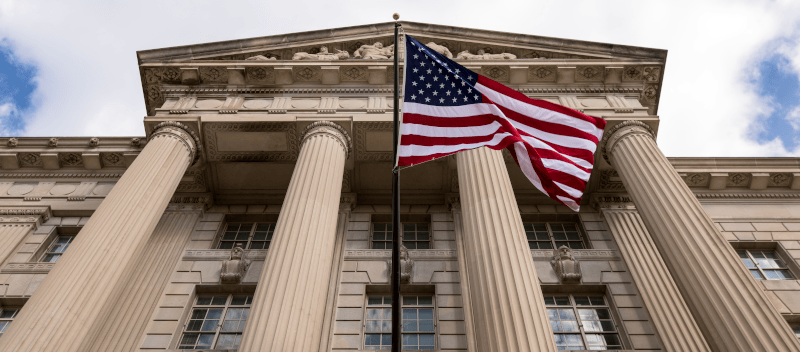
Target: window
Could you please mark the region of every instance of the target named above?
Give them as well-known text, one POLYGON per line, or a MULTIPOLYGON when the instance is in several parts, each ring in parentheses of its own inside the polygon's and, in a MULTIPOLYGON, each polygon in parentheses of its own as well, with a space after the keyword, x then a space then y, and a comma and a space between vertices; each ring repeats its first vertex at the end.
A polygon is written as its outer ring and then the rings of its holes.
POLYGON ((218 245, 218 249, 232 249, 237 243, 241 243, 243 249, 268 249, 271 241, 273 237, 276 223, 228 223, 218 245))
MULTIPOLYGON (((432 295, 403 295, 402 300, 402 350, 433 350, 435 346, 434 304, 432 295)), ((391 296, 368 296, 365 318, 365 335, 364 349, 391 349, 391 296)))
POLYGON ((794 279, 785 263, 779 257, 775 251, 745 250, 738 250, 737 253, 756 280, 791 280, 794 279))
POLYGON ((611 316, 611 311, 603 296, 581 295, 546 295, 544 297, 548 315, 555 338, 558 350, 622 350, 620 338, 611 316))
POLYGON ((48 262, 55 263, 62 255, 67 249, 74 239, 76 237, 74 236, 58 235, 54 240, 47 249, 41 258, 39 262, 48 262))
POLYGON ((800 324, 791 324, 791 327, 796 337, 800 338, 800 324))
POLYGON ((1 337, 11 322, 16 317, 20 310, 19 308, 0 308, 0 337, 1 337))
POLYGON ((562 246, 566 246, 572 249, 585 249, 584 242, 576 224, 572 223, 525 223, 524 228, 530 249, 554 249, 562 246))
MULTIPOLYGON (((403 245, 408 249, 431 249, 429 223, 406 223, 401 225, 403 229, 403 245)), ((392 240, 393 232, 391 223, 373 223, 372 240, 372 249, 392 249, 392 240)))
POLYGON ((202 295, 197 297, 179 344, 179 349, 237 349, 239 345, 253 299, 253 295, 202 295))

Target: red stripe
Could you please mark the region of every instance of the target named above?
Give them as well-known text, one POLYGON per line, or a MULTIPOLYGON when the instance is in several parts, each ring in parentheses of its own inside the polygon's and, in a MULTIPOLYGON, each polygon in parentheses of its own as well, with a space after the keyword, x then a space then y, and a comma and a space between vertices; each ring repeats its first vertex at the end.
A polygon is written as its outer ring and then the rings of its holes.
POLYGON ((548 142, 535 137, 522 131, 519 131, 520 135, 528 136, 532 138, 536 138, 538 140, 542 143, 546 144, 558 152, 562 154, 568 155, 572 157, 578 158, 586 161, 593 165, 594 163, 594 155, 591 151, 584 149, 576 148, 572 148, 566 147, 548 142))
POLYGON ((539 120, 532 117, 520 114, 501 105, 495 104, 507 117, 522 124, 532 127, 544 132, 560 135, 580 138, 589 140, 596 144, 599 142, 596 136, 576 128, 564 125, 539 120))
POLYGON ((604 119, 587 115, 575 110, 543 100, 535 99, 530 98, 519 92, 481 75, 478 78, 478 83, 507 96, 528 104, 554 111, 592 123, 599 129, 604 130, 606 123, 604 119))
MULTIPOLYGON (((408 145, 431 146, 439 146, 454 145, 487 142, 491 141, 497 133, 503 133, 502 129, 487 135, 464 137, 432 137, 416 135, 405 135, 401 136, 401 145, 408 146, 408 145)), ((511 138, 515 141, 519 140, 515 136, 505 137, 507 138, 511 138)))
POLYGON ((436 117, 412 113, 404 113, 402 124, 409 123, 438 127, 459 127, 480 126, 487 125, 498 120, 497 116, 489 114, 484 115, 468 116, 455 118, 443 117, 436 117))

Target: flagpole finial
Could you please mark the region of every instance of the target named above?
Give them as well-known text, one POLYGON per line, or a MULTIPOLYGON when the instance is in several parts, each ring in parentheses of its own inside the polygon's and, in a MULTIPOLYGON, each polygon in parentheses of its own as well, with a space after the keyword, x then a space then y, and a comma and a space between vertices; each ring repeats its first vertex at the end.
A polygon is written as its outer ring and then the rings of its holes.
POLYGON ((399 15, 398 13, 394 13, 393 16, 393 18, 395 21, 399 19, 399 15))

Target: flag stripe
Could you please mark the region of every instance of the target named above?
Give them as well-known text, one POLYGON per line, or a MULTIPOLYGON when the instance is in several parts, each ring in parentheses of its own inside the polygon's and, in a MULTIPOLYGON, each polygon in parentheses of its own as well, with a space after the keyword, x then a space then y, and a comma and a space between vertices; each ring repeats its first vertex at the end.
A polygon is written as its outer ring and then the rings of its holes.
POLYGON ((409 166, 462 151, 483 146, 496 150, 507 149, 533 185, 553 199, 577 211, 592 171, 597 144, 602 138, 606 121, 553 103, 528 97, 523 94, 471 71, 453 61, 435 53, 408 35, 406 43, 405 89, 400 141, 398 148, 398 166, 409 166))

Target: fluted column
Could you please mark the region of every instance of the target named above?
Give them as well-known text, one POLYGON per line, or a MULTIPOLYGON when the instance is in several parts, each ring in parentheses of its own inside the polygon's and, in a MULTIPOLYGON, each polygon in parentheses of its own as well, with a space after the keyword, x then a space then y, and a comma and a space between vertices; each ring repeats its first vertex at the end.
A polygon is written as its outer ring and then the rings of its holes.
POLYGON ((501 152, 485 148, 462 152, 457 155, 459 186, 463 217, 464 243, 469 280, 470 297, 479 351, 556 351, 555 342, 548 319, 536 271, 524 231, 519 211, 501 152))
POLYGON ((458 261, 460 278, 462 290, 462 303, 464 311, 464 318, 466 331, 467 347, 467 351, 478 352, 477 346, 472 308, 473 307, 470 295, 470 289, 468 269, 467 264, 468 258, 465 251, 463 224, 460 198, 453 197, 448 200, 453 218, 457 248, 458 261))
POLYGON ((301 135, 301 149, 276 226, 274 238, 255 295, 251 311, 239 348, 240 352, 289 351, 318 351, 322 333, 328 283, 335 247, 337 219, 345 162, 351 149, 350 137, 339 125, 326 121, 319 121, 308 126, 301 135))
POLYGON ((613 204, 602 203, 601 208, 607 224, 638 289, 646 308, 650 313, 651 318, 667 352, 681 352, 685 351, 704 352, 711 351, 690 312, 638 213, 631 205, 617 203, 613 204))
POLYGON ((113 351, 117 352, 136 351, 141 338, 144 334, 150 315, 155 311, 159 299, 168 282, 198 219, 203 206, 202 204, 171 204, 162 216, 152 235, 136 254, 122 275, 123 279, 122 284, 116 286, 111 298, 107 303, 100 316, 94 323, 79 350, 89 352, 100 352, 113 351))
POLYGON ((712 350, 719 351, 800 351, 800 343, 781 316, 772 306, 767 297, 689 189, 657 146, 653 131, 642 122, 630 120, 620 123, 607 132, 603 142, 603 154, 617 170, 670 272, 712 350))
POLYGON ((188 166, 193 162, 198 145, 196 137, 189 128, 179 123, 165 122, 157 126, 146 146, 76 237, 74 241, 40 285, 0 340, 0 351, 48 351, 69 352, 78 351, 80 345, 112 296, 115 289, 125 279, 122 274, 131 263, 135 254, 145 243, 153 231, 188 166))

